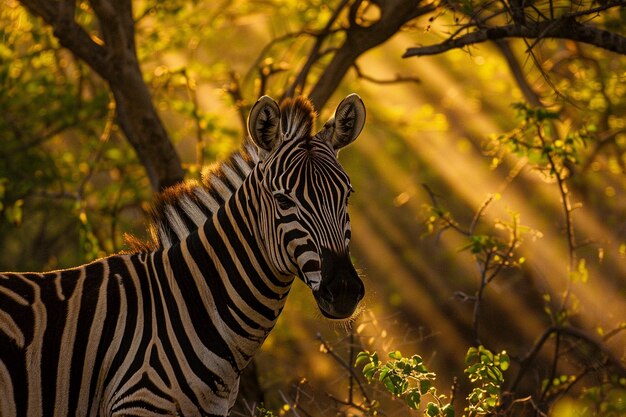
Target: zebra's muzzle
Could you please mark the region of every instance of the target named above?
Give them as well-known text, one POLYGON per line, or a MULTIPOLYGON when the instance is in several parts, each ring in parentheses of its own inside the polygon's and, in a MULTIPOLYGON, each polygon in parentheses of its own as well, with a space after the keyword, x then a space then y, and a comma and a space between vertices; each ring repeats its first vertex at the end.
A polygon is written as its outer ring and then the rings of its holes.
POLYGON ((364 295, 364 285, 353 265, 348 254, 336 254, 327 249, 323 248, 321 252, 321 261, 322 265, 321 278, 321 282, 318 289, 313 294, 320 310, 325 317, 332 319, 343 319, 351 317, 364 295))

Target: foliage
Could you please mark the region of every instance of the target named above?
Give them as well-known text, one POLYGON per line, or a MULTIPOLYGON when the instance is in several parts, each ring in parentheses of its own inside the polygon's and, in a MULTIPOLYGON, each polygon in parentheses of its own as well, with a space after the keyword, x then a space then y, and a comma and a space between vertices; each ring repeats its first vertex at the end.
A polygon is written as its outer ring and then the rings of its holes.
POLYGON ((275 415, 272 411, 267 409, 262 406, 258 407, 257 406, 257 410, 256 417, 275 417, 275 415))
POLYGON ((467 398, 467 406, 465 410, 468 416, 492 415, 501 404, 501 391, 504 380, 503 372, 509 368, 510 360, 505 351, 495 354, 490 351, 483 346, 479 346, 478 348, 470 347, 466 355, 465 361, 468 366, 465 371, 471 383, 476 385, 467 398))
POLYGON ((414 355, 409 358, 403 357, 399 351, 390 352, 388 355, 391 360, 384 363, 380 361, 376 352, 362 351, 356 357, 355 367, 364 364, 362 372, 369 382, 376 377, 392 395, 403 398, 409 407, 416 410, 420 408, 422 397, 433 399, 425 407, 424 414, 433 417, 454 417, 454 410, 451 404, 446 401, 446 396, 438 393, 433 383, 436 377, 435 373, 429 371, 419 355, 414 355))
MULTIPOLYGON (((573 171, 581 162, 581 156, 587 144, 595 140, 595 126, 583 124, 579 129, 566 131, 559 129, 560 118, 558 113, 544 108, 533 108, 523 103, 516 103, 519 126, 505 134, 493 136, 487 152, 493 157, 492 169, 506 159, 506 153, 510 152, 525 159, 528 164, 550 182, 555 184, 561 199, 561 211, 565 222, 564 233, 569 259, 567 265, 567 286, 554 304, 549 293, 544 294, 545 308, 552 324, 523 358, 513 383, 507 387, 507 397, 515 397, 518 384, 528 371, 531 362, 542 349, 551 336, 555 337, 552 365, 547 371, 541 387, 537 387, 534 401, 549 409, 554 406, 555 415, 560 415, 564 403, 582 412, 590 404, 582 405, 591 398, 595 399, 594 408, 606 410, 613 409, 593 392, 621 390, 615 383, 624 372, 624 365, 607 352, 603 342, 575 327, 570 327, 579 311, 579 302, 573 294, 573 284, 586 284, 590 279, 586 259, 576 257, 581 247, 577 242, 569 184, 573 171), (579 374, 559 374, 558 367, 571 353, 571 349, 582 349, 581 345, 607 357, 612 366, 599 367, 592 361, 583 362, 579 374), (580 403, 567 399, 555 406, 555 401, 565 395, 590 372, 597 373, 604 382, 597 386, 589 386, 582 390, 580 403), (571 347, 567 349, 560 347, 567 337, 571 347)), ((478 325, 486 287, 508 267, 523 268, 525 257, 515 254, 521 244, 520 230, 527 234, 531 229, 519 227, 518 214, 512 213, 513 221, 506 226, 509 236, 507 245, 497 234, 478 234, 476 231, 487 207, 493 200, 492 196, 477 210, 468 229, 457 222, 449 211, 441 208, 435 194, 427 188, 433 203, 427 225, 430 233, 451 229, 465 237, 469 242, 462 248, 469 251, 479 267, 480 284, 473 296, 461 295, 474 303, 474 338, 479 341, 478 325)), ((470 405, 464 411, 484 413, 502 412, 511 413, 516 401, 502 404, 502 371, 509 367, 509 358, 503 354, 501 358, 480 347, 470 349, 466 359, 474 363, 465 371, 472 373, 471 382, 482 382, 482 387, 473 389, 467 398, 470 405)), ((621 331, 623 324, 618 324, 606 341, 621 331)), ((518 401, 534 400, 531 396, 518 401)))
MULTIPOLYGON (((455 413, 452 401, 448 401, 445 395, 439 394, 435 386, 436 374, 428 370, 420 356, 403 357, 399 351, 391 351, 388 355, 391 360, 384 363, 379 359, 376 352, 363 351, 358 354, 356 358, 355 366, 363 365, 362 373, 369 382, 375 379, 382 384, 390 394, 402 398, 410 408, 417 410, 423 407, 424 416, 435 417, 453 417, 455 413), (424 397, 432 400, 425 405, 421 402, 424 397)), ((500 405, 501 389, 504 379, 503 372, 508 369, 510 361, 509 356, 504 352, 494 354, 483 346, 469 348, 465 358, 467 367, 464 372, 473 386, 471 393, 466 397, 467 405, 464 409, 467 417, 493 414, 500 405)))
POLYGON ((527 157, 533 166, 550 177, 564 177, 569 175, 565 171, 573 164, 580 163, 581 152, 587 145, 593 141, 596 129, 594 125, 590 124, 575 130, 566 132, 562 139, 555 124, 560 118, 558 113, 544 108, 533 108, 524 103, 516 103, 512 105, 517 110, 517 116, 520 121, 519 127, 503 135, 499 135, 493 142, 494 148, 499 149, 498 156, 493 162, 495 166, 503 158, 503 152, 507 150, 521 156, 527 157))
POLYGON ((0 120, 3 144, 0 154, 0 176, 2 183, 0 212, 7 221, 0 223, 0 236, 11 236, 21 233, 21 225, 28 219, 23 243, 24 247, 38 235, 46 243, 48 234, 53 241, 70 230, 75 240, 64 242, 67 247, 56 255, 70 255, 57 261, 16 256, 7 246, 2 261, 5 266, 22 269, 40 269, 44 263, 48 268, 82 262, 116 250, 120 236, 105 236, 103 225, 121 223, 127 228, 126 222, 118 217, 118 207, 132 201, 133 197, 121 193, 122 183, 114 183, 105 189, 99 189, 103 179, 101 174, 114 178, 123 177, 137 166, 133 153, 124 152, 124 143, 115 139, 108 141, 116 133, 108 121, 110 117, 109 96, 101 81, 91 76, 85 66, 66 51, 60 49, 50 30, 14 3, 10 1, 0 12, 2 24, 3 58, 0 62, 0 75, 1 83, 0 106, 3 116, 0 120), (58 217, 51 226, 42 220, 41 227, 47 227, 47 231, 36 232, 34 218, 45 210, 58 217), (98 176, 98 185, 89 181, 98 176))

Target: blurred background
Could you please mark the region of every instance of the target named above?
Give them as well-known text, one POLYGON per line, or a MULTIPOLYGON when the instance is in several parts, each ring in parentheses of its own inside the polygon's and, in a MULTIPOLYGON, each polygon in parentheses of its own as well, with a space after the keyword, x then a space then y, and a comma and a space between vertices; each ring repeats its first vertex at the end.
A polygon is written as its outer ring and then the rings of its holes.
POLYGON ((309 289, 297 282, 279 322, 256 358, 257 381, 266 408, 278 415, 421 415, 377 385, 364 382, 360 369, 350 368, 359 350, 420 354, 436 376, 437 389, 451 398, 460 416, 472 387, 464 373, 466 351, 481 344, 496 352, 506 350, 512 359, 495 413, 515 415, 624 415, 626 290, 626 59, 608 36, 589 41, 576 37, 581 26, 624 39, 626 18, 622 2, 406 1, 136 1, 111 11, 107 0, 71 2, 72 27, 43 2, 4 0, 0 15, 0 271, 41 271, 70 267, 126 249, 123 233, 146 238, 146 213, 158 188, 184 178, 198 178, 203 167, 219 161, 242 144, 248 108, 264 93, 277 99, 297 93, 311 96, 324 122, 347 93, 358 92, 367 106, 367 124, 360 138, 339 155, 356 191, 351 201, 352 255, 365 280, 367 292, 362 313, 350 323, 334 324, 320 317, 309 289), (162 141, 172 143, 179 171, 155 177, 120 111, 130 114, 145 90, 163 127, 162 141), (120 57, 113 26, 128 13, 125 54, 135 55, 143 79, 133 85, 121 71, 114 77, 106 66, 120 57), (441 50, 407 52, 407 48, 442 45, 441 50), (461 48, 445 42, 451 37, 469 42, 461 48), (501 33, 484 29, 509 28, 501 33))

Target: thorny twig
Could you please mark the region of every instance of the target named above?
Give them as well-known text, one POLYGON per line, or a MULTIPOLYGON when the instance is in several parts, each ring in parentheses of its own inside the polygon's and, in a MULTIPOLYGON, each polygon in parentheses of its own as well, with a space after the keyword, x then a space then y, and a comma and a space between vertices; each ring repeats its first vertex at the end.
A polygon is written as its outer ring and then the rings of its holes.
POLYGON ((444 226, 441 231, 450 228, 465 236, 471 236, 471 232, 464 229, 456 222, 445 212, 441 208, 437 200, 439 196, 426 184, 422 184, 422 186, 426 191, 430 198, 432 203, 432 207, 434 208, 436 213, 440 220, 444 222, 444 226))
MULTIPOLYGON (((479 330, 479 323, 483 297, 487 285, 491 283, 509 263, 513 256, 514 250, 519 243, 518 228, 517 218, 513 215, 513 224, 510 229, 509 244, 502 255, 495 249, 490 249, 486 254, 485 258, 480 266, 481 273, 480 280, 480 284, 474 298, 473 325, 473 334, 476 344, 480 345, 479 330), (497 255, 501 258, 499 261, 494 260, 497 255), (495 266, 490 265, 493 259, 495 266)), ((480 208, 484 210, 488 203, 486 203, 480 208)), ((486 201, 489 202, 493 199, 491 198, 486 201)))
POLYGON ((377 84, 385 85, 389 84, 408 83, 414 83, 418 84, 422 82, 418 77, 397 75, 395 78, 385 79, 379 79, 363 73, 359 65, 355 62, 353 65, 358 78, 377 84))
MULTIPOLYGON (((516 390, 523 377, 529 369, 528 366, 538 355, 542 348, 552 335, 557 334, 577 339, 585 342, 604 355, 608 363, 622 376, 626 376, 626 366, 603 344, 608 340, 606 337, 600 340, 584 331, 570 326, 559 326, 555 325, 547 328, 541 335, 526 354, 519 359, 519 370, 515 378, 511 384, 509 390, 513 392, 516 390)), ((612 337, 625 330, 626 327, 621 326, 606 334, 612 337)))
POLYGON ((192 105, 192 118, 195 124, 196 136, 196 165, 201 168, 205 166, 205 152, 206 146, 203 135, 203 130, 201 126, 201 121, 199 109, 199 105, 197 97, 195 81, 189 77, 186 70, 183 69, 179 72, 184 79, 188 98, 192 105))
MULTIPOLYGON (((352 364, 345 361, 341 356, 337 354, 319 332, 316 337, 322 344, 326 352, 331 355, 336 362, 344 369, 349 372, 350 378, 356 382, 363 397, 368 403, 371 402, 366 390, 361 381, 355 369, 352 364)), ((352 397, 352 393, 350 393, 350 397, 352 397)))
POLYGON ((576 41, 589 43, 595 46, 619 53, 624 53, 624 37, 615 32, 604 30, 578 22, 574 19, 585 16, 593 16, 603 11, 626 5, 625 1, 609 1, 597 7, 575 12, 565 13, 557 18, 542 16, 543 21, 529 22, 523 26, 517 23, 501 26, 486 26, 487 18, 479 21, 471 21, 462 27, 468 31, 460 37, 451 36, 442 42, 433 45, 408 48, 403 57, 421 56, 439 54, 452 49, 462 48, 491 40, 510 38, 536 39, 555 38, 568 39, 576 41))
POLYGON ((326 23, 323 29, 314 35, 315 41, 308 55, 307 60, 296 77, 294 81, 285 91, 283 97, 291 97, 298 91, 303 91, 309 73, 313 66, 326 53, 320 52, 322 49, 322 45, 328 36, 336 32, 332 27, 341 14, 341 12, 349 2, 349 0, 342 0, 340 4, 336 7, 331 16, 326 23))
MULTIPOLYGON (((562 174, 551 152, 545 152, 549 164, 550 170, 556 179, 562 203, 566 226, 565 230, 567 239, 568 249, 568 275, 574 270, 576 245, 574 232, 574 228, 571 216, 573 209, 569 197, 569 191, 566 184, 566 180, 562 174)), ((567 302, 571 291, 571 279, 568 279, 568 287, 561 302, 559 312, 563 311, 566 307, 567 302)), ((537 125, 537 136, 541 142, 542 148, 546 148, 547 142, 543 135, 541 127, 537 125)))

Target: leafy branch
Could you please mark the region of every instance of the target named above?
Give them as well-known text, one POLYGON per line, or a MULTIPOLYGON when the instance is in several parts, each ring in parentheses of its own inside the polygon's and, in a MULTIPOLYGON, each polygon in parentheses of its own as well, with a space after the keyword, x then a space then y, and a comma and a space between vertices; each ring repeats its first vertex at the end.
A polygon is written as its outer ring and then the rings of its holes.
MULTIPOLYGON (((390 394, 403 399, 410 408, 416 410, 423 408, 424 415, 430 417, 454 417, 455 413, 453 405, 454 397, 447 401, 447 396, 439 393, 434 384, 437 375, 433 372, 429 371, 420 355, 414 355, 404 358, 399 350, 388 353, 390 360, 383 363, 376 352, 363 351, 357 355, 355 366, 363 365, 362 372, 368 381, 376 380, 383 385, 390 394), (425 406, 422 401, 425 397, 430 400, 425 406)), ((504 382, 504 372, 509 368, 510 360, 505 351, 494 354, 483 346, 469 348, 465 358, 466 368, 464 372, 473 386, 472 390, 466 398, 467 404, 464 409, 466 417, 473 417, 493 414, 501 404, 501 388, 504 382)))
POLYGON ((467 397, 467 401, 468 405, 465 409, 468 417, 487 415, 493 414, 501 404, 502 388, 504 381, 504 373, 509 368, 510 360, 508 354, 504 351, 494 354, 483 346, 469 348, 465 360, 467 367, 465 371, 471 383, 476 385, 467 397))
POLYGON ((495 222, 495 228, 507 232, 506 238, 496 233, 481 233, 477 231, 480 221, 488 207, 498 196, 490 195, 476 211, 469 226, 465 228, 455 221, 451 213, 443 208, 435 194, 427 185, 423 185, 431 198, 430 215, 426 223, 430 233, 436 232, 440 233, 448 229, 453 230, 465 237, 467 244, 460 249, 469 251, 477 264, 479 275, 479 285, 473 296, 457 291, 456 296, 466 301, 472 301, 474 304, 472 325, 474 341, 477 345, 481 344, 479 334, 479 327, 481 320, 481 308, 486 288, 506 268, 520 267, 525 261, 525 257, 516 255, 516 250, 522 242, 522 234, 531 232, 530 228, 520 225, 519 213, 510 212, 511 218, 510 222, 500 221, 495 222))
POLYGON ((560 324, 566 317, 567 304, 571 294, 571 286, 574 281, 586 275, 585 260, 581 259, 577 262, 576 251, 579 247, 576 240, 573 218, 573 212, 576 207, 571 201, 570 193, 567 181, 570 176, 570 165, 579 163, 580 157, 580 150, 593 140, 595 132, 594 127, 584 127, 578 130, 568 132, 564 137, 559 136, 555 130, 554 122, 559 120, 559 113, 541 108, 533 108, 523 103, 517 103, 513 105, 517 111, 520 124, 517 128, 508 133, 498 136, 493 143, 493 148, 490 152, 499 162, 505 152, 512 152, 520 156, 529 158, 534 167, 556 182, 559 193, 565 225, 564 229, 568 251, 568 285, 561 298, 560 304, 553 316, 553 321, 560 324))
POLYGON ((600 6, 563 13, 560 17, 556 17, 551 1, 548 15, 543 14, 532 2, 517 2, 525 5, 518 9, 505 8, 493 13, 490 18, 505 14, 513 20, 512 24, 504 25, 488 25, 488 19, 476 18, 477 14, 472 14, 472 19, 443 42, 433 45, 408 48, 403 56, 405 58, 440 54, 453 49, 463 48, 488 41, 496 41, 504 39, 519 38, 540 40, 548 38, 565 39, 585 43, 624 55, 626 54, 626 38, 618 33, 598 28, 581 19, 591 20, 602 12, 615 8, 624 7, 626 2, 622 1, 605 1, 600 6), (539 16, 535 19, 530 19, 531 14, 539 16), (456 34, 467 31, 462 35, 456 37, 456 34))
POLYGON ((431 417, 454 417, 454 409, 451 402, 446 401, 446 396, 438 393, 434 385, 436 374, 428 370, 421 356, 415 354, 409 358, 403 357, 399 350, 388 353, 390 360, 383 364, 376 352, 362 351, 356 357, 355 366, 364 365, 362 370, 363 374, 370 382, 375 379, 382 383, 388 392, 395 396, 403 398, 407 406, 415 410, 419 409, 422 403, 422 398, 428 398, 432 400, 425 406, 424 415, 431 417))

